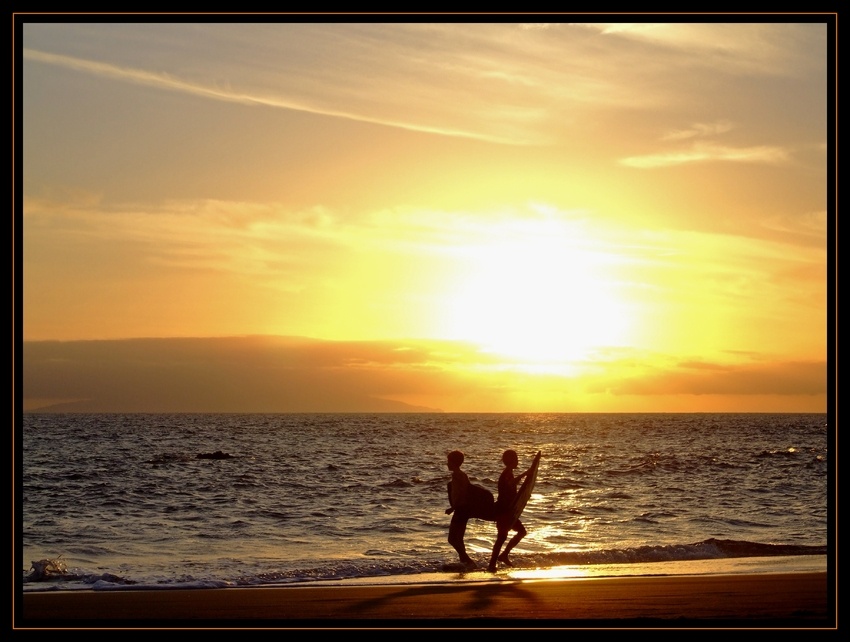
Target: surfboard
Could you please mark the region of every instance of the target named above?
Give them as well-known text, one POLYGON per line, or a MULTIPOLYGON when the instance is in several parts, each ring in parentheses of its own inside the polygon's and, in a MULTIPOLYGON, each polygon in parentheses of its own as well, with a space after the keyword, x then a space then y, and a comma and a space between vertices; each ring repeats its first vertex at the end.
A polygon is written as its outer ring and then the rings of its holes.
MULTIPOLYGON (((480 519, 487 521, 495 521, 495 499, 492 493, 487 489, 481 486, 474 484, 470 484, 469 491, 469 517, 480 519)), ((454 507, 451 503, 451 493, 452 481, 447 483, 447 489, 450 506, 454 507)))
POLYGON ((541 452, 539 450, 531 464, 528 474, 524 479, 510 508, 497 518, 497 527, 501 530, 509 529, 521 515, 533 491, 535 484, 541 456, 541 452))

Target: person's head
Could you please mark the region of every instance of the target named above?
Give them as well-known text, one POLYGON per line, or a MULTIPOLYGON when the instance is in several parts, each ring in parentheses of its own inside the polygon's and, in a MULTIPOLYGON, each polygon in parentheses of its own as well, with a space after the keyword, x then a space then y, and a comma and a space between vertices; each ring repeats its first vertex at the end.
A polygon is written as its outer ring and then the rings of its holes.
POLYGON ((462 451, 458 450, 455 450, 448 453, 447 458, 447 464, 449 469, 454 470, 460 468, 460 467, 464 461, 465 457, 462 451))
POLYGON ((508 467, 512 469, 518 467, 518 456, 515 450, 509 449, 503 452, 502 458, 502 462, 508 467))

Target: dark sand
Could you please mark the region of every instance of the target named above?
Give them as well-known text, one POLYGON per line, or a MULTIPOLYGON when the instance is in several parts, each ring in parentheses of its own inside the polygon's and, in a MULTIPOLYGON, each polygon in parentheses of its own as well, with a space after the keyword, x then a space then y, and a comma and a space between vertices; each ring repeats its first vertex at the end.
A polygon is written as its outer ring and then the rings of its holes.
POLYGON ((302 628, 489 628, 794 628, 837 629, 834 596, 825 572, 730 574, 726 575, 683 575, 644 577, 582 578, 551 580, 525 580, 383 585, 352 585, 176 590, 49 591, 24 593, 15 603, 17 628, 302 628))

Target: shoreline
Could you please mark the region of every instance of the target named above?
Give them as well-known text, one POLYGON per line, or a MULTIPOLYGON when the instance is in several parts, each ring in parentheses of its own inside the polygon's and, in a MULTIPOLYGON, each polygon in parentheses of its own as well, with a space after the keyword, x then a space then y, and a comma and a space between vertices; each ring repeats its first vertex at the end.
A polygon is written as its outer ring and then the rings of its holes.
POLYGON ((593 577, 546 579, 509 579, 444 583, 295 586, 198 589, 41 591, 23 593, 15 604, 16 628, 426 628, 489 628, 730 628, 835 628, 834 589, 826 571, 790 573, 593 577))

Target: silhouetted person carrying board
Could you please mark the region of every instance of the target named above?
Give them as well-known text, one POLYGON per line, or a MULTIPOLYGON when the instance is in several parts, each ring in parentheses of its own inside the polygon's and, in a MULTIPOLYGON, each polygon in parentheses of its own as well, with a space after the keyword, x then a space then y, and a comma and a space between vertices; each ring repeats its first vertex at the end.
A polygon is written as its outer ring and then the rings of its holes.
POLYGON ((531 468, 516 476, 512 473, 518 466, 518 457, 516 451, 508 449, 503 453, 502 458, 505 467, 498 481, 498 496, 495 507, 495 520, 497 524, 497 536, 487 571, 496 572, 498 560, 507 566, 513 566, 509 559, 509 553, 527 533, 520 519, 511 520, 510 515, 517 497, 517 487, 520 481, 531 472, 531 468), (500 553, 501 548, 505 541, 510 530, 517 532, 506 545, 504 552, 500 553))
POLYGON ((448 485, 448 491, 450 506, 445 512, 452 515, 449 530, 448 541, 458 553, 461 563, 469 569, 475 568, 476 564, 468 555, 465 546, 464 537, 468 520, 473 517, 490 521, 495 520, 495 503, 492 493, 483 487, 471 484, 467 475, 461 468, 465 458, 464 453, 457 449, 447 454, 447 466, 452 472, 452 478, 448 485))

